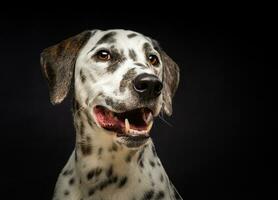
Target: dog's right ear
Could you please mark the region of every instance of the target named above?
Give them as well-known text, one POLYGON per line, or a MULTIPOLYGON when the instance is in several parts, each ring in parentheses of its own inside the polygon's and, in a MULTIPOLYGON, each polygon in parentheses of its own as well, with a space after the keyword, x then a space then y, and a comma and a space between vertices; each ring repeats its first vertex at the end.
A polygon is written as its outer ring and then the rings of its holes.
POLYGON ((53 105, 61 103, 67 95, 70 89, 73 77, 75 65, 78 54, 80 50, 83 46, 88 40, 91 36, 91 31, 85 31, 77 35, 67 39, 55 45, 45 49, 43 51, 41 54, 41 65, 43 74, 47 80, 49 88, 50 100, 53 105))

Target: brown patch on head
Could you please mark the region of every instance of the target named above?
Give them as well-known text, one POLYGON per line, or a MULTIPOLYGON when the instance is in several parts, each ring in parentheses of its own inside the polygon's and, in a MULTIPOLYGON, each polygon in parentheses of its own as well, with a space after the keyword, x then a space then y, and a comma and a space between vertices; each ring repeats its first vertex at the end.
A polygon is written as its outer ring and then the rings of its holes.
POLYGON ((57 104, 63 101, 63 100, 67 95, 69 91, 73 76, 74 68, 79 51, 88 40, 91 36, 91 31, 85 31, 75 36, 65 40, 56 45, 50 47, 44 50, 41 54, 41 63, 43 74, 48 82, 50 97, 52 104, 57 104))
POLYGON ((126 89, 127 87, 128 89, 128 85, 131 85, 133 79, 135 78, 136 74, 135 68, 131 68, 133 69, 129 69, 126 73, 127 74, 124 74, 122 79, 120 83, 120 92, 124 92, 126 89))

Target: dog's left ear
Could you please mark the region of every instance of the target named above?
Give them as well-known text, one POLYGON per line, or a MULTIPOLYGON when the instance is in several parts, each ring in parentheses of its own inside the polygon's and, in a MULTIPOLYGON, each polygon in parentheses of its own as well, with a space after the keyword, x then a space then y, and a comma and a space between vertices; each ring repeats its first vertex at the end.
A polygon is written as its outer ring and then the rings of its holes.
POLYGON ((50 100, 53 105, 58 104, 62 102, 67 95, 70 89, 73 76, 74 72, 74 68, 78 54, 83 45, 87 42, 91 35, 91 31, 85 31, 77 35, 67 39, 55 45, 45 49, 43 51, 41 54, 41 62, 42 70, 43 74, 47 80, 49 88, 50 100))
POLYGON ((162 92, 163 98, 163 103, 164 101, 163 108, 162 106, 164 112, 169 116, 172 115, 172 100, 176 91, 178 87, 180 76, 179 67, 164 51, 160 51, 162 52, 160 53, 163 65, 163 86, 164 88, 162 92))
POLYGON ((166 113, 169 116, 173 115, 172 114, 172 100, 177 89, 179 83, 180 73, 179 67, 165 52, 159 45, 157 41, 153 40, 152 40, 154 47, 160 54, 162 60, 163 70, 163 87, 162 94, 163 100, 162 111, 166 113))

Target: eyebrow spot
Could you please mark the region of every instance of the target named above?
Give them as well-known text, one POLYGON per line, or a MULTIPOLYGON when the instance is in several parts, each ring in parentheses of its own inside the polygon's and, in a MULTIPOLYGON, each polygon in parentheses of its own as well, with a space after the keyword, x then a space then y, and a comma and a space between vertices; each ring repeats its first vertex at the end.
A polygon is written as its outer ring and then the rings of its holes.
POLYGON ((149 52, 152 51, 152 47, 151 44, 147 43, 144 43, 143 48, 144 53, 145 52, 149 52))
POLYGON ((116 41, 114 37, 112 37, 116 35, 116 32, 110 32, 106 34, 97 42, 96 46, 97 45, 99 45, 105 43, 114 43, 116 41))
POLYGON ((130 33, 132 34, 128 34, 127 37, 130 38, 136 37, 138 35, 135 33, 130 33))

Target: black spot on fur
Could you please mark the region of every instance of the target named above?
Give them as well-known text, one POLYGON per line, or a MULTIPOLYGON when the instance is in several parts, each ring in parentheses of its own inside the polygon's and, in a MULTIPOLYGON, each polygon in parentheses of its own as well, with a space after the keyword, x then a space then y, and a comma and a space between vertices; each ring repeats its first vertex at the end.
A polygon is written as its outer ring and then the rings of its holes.
POLYGON ((116 32, 110 32, 106 34, 97 42, 96 46, 97 45, 99 45, 105 43, 114 43, 116 41, 114 37, 112 37, 116 35, 116 32))
POLYGON ((148 190, 150 191, 145 192, 143 197, 142 200, 151 200, 154 195, 154 191, 152 190, 148 190))
POLYGON ((95 193, 95 189, 93 188, 89 190, 88 195, 91 196, 95 193))
POLYGON ((103 148, 101 146, 98 150, 98 156, 101 156, 103 151, 103 148))
POLYGON ((160 181, 163 182, 164 181, 164 177, 162 173, 160 176, 160 181))
POLYGON ((155 167, 155 162, 151 160, 149 162, 152 167, 155 167))
POLYGON ((89 171, 87 175, 87 179, 89 180, 93 178, 95 174, 95 170, 90 170, 92 171, 89 171))
POLYGON ((75 183, 75 179, 73 178, 72 177, 69 181, 69 185, 73 185, 75 183))
POLYGON ((137 56, 134 50, 130 49, 129 50, 129 57, 134 61, 138 60, 137 59, 137 56))
POLYGON ((123 177, 122 177, 120 181, 118 186, 119 188, 123 187, 126 183, 127 181, 127 177, 125 176, 123 177))
POLYGON ((90 143, 90 137, 87 137, 87 141, 86 142, 82 142, 81 145, 81 151, 84 156, 91 155, 92 153, 92 147, 90 143))
POLYGON ((102 170, 102 168, 98 168, 100 167, 96 168, 96 170, 95 175, 98 176, 101 174, 102 170))
POLYGON ((157 155, 155 148, 155 146, 153 144, 152 147, 153 156, 156 157, 157 155))
POLYGON ((65 190, 64 193, 65 196, 67 196, 71 193, 67 190, 65 190))
POLYGON ((118 62, 116 62, 107 67, 107 72, 112 73, 116 71, 120 66, 120 63, 118 62))
POLYGON ((155 200, 160 200, 165 197, 165 193, 164 192, 160 190, 156 195, 154 199, 155 200))
POLYGON ((127 158, 125 159, 128 164, 130 162, 132 157, 131 154, 129 154, 125 157, 127 158))
POLYGON ((98 168, 89 171, 87 175, 87 179, 89 180, 93 178, 94 177, 96 177, 100 175, 102 171, 102 168, 96 167, 98 168))
POLYGON ((82 83, 84 83, 86 81, 86 77, 82 70, 80 70, 80 78, 82 83))
POLYGON ((128 85, 129 83, 130 85, 133 79, 134 79, 136 75, 135 68, 131 68, 133 69, 129 69, 126 73, 127 74, 124 74, 122 79, 120 83, 120 92, 124 92, 128 85))
POLYGON ((141 179, 139 177, 138 182, 139 183, 141 183, 141 179))
POLYGON ((132 34, 128 34, 127 37, 130 38, 136 37, 138 35, 135 33, 130 33, 132 34))
POLYGON ((116 183, 118 181, 118 177, 116 176, 115 176, 111 179, 112 181, 112 183, 116 183))
POLYGON ((101 182, 98 186, 99 190, 103 190, 105 188, 110 184, 111 184, 111 182, 108 178, 107 180, 101 182))
POLYGON ((85 128, 83 123, 81 121, 80 126, 80 135, 83 136, 84 134, 84 130, 85 128))
POLYGON ((126 62, 126 57, 124 55, 123 50, 121 50, 119 51, 118 49, 114 48, 111 47, 112 61, 111 59, 110 65, 106 68, 108 69, 106 69, 108 73, 112 73, 116 71, 125 60, 126 62))
POLYGON ((112 145, 112 151, 113 151, 117 152, 118 148, 116 144, 114 142, 112 145))
POLYGON ((143 169, 144 165, 143 160, 144 148, 139 154, 138 158, 138 162, 141 168, 142 167, 143 169))
POLYGON ((89 112, 86 111, 85 113, 87 120, 88 124, 92 127, 93 125, 92 121, 93 123, 93 121, 89 113, 89 112))
POLYGON ((112 184, 117 182, 118 178, 117 176, 113 176, 115 177, 111 177, 102 181, 99 183, 94 187, 90 189, 88 193, 89 195, 90 196, 94 194, 97 190, 102 190, 112 184))
POLYGON ((111 165, 107 171, 106 174, 109 179, 112 175, 113 173, 113 165, 111 165))

